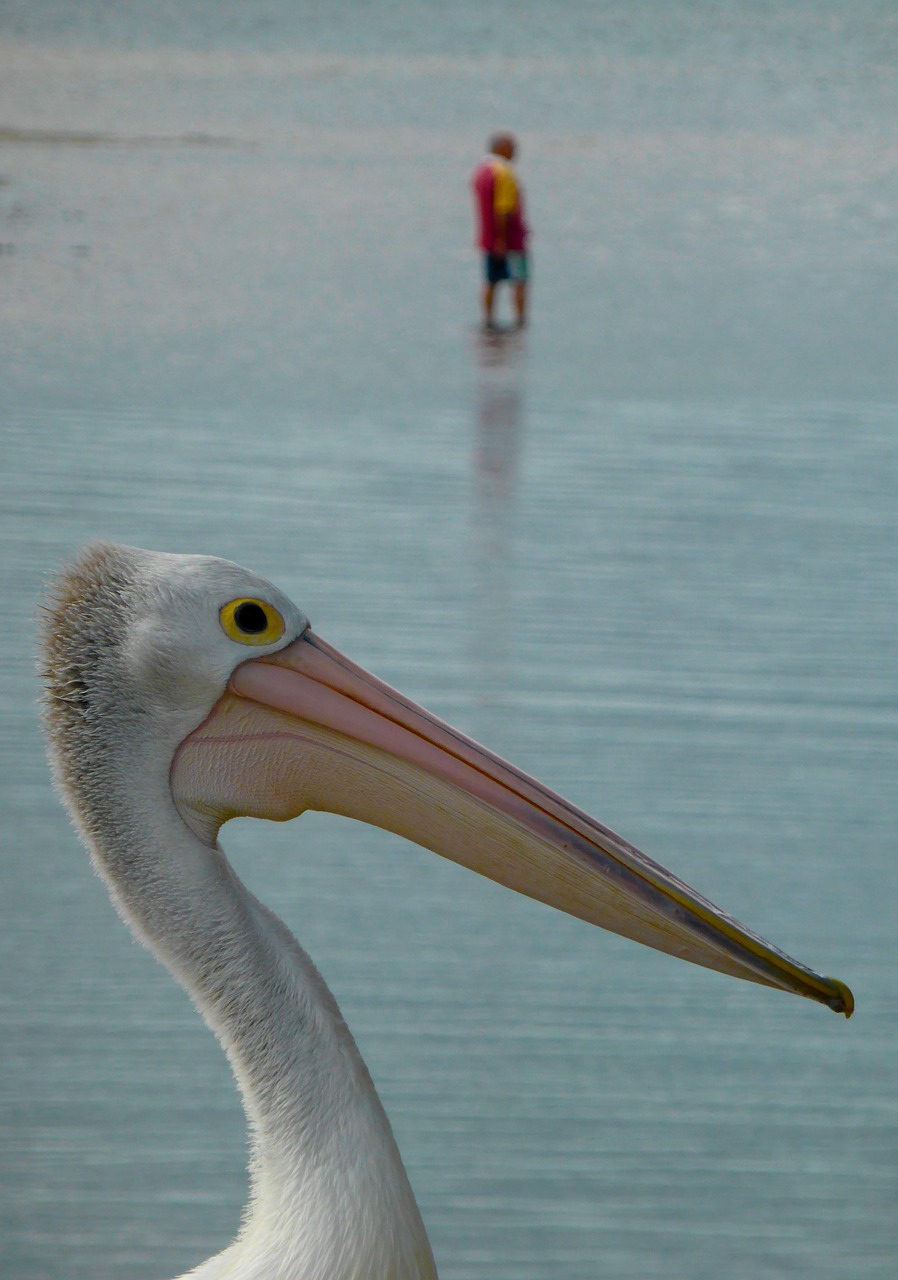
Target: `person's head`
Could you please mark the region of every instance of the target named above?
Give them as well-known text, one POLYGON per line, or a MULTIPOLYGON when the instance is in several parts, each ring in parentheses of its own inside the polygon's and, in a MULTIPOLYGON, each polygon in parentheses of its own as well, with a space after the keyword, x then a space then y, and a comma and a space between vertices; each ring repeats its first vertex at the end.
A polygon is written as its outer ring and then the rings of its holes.
POLYGON ((515 138, 510 133, 502 132, 493 135, 490 140, 489 147, 490 152, 503 158, 511 162, 515 156, 517 148, 515 138))

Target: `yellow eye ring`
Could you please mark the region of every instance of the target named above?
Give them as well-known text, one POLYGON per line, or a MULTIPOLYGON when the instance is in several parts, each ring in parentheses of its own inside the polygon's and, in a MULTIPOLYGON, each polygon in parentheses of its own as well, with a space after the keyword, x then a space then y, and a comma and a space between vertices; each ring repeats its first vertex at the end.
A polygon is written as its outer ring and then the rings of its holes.
POLYGON ((241 644, 253 646, 262 646, 274 643, 280 639, 285 629, 285 624, 280 614, 267 602, 252 598, 238 598, 221 607, 219 616, 222 629, 229 638, 241 644))

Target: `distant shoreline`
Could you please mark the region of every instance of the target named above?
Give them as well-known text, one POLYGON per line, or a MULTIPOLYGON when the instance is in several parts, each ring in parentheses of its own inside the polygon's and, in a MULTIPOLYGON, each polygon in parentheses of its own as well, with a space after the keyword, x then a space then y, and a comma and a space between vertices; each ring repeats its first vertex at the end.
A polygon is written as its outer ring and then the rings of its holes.
POLYGON ((198 146, 223 148, 255 145, 251 142, 241 141, 233 137, 212 135, 204 133, 186 133, 178 135, 118 135, 112 133, 0 127, 0 144, 67 146, 160 147, 198 146))

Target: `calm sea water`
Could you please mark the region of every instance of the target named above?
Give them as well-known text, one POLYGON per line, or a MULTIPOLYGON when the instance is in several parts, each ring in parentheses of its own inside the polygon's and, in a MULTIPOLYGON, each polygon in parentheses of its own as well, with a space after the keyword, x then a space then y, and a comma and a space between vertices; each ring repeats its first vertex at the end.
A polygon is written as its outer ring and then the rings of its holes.
POLYGON ((239 872, 295 929, 338 996, 388 1108, 446 1280, 892 1278, 898 1242, 895 955, 898 726, 895 519, 897 481, 895 19, 879 4, 573 6, 347 6, 338 20, 313 6, 216 7, 215 24, 189 7, 89 6, 10 5, 0 52, 0 194, 3 666, 0 1054, 3 1273, 19 1280, 174 1276, 223 1246, 236 1229, 245 1191, 243 1119, 225 1061, 183 995, 117 921, 49 786, 35 710, 32 633, 42 580, 89 537, 225 555, 267 574, 298 601, 324 637, 625 834, 778 945, 854 987, 859 1011, 849 1024, 812 1005, 683 965, 561 917, 377 831, 318 814, 281 827, 238 821, 223 836, 239 872), (534 324, 525 336, 479 337, 465 179, 496 120, 518 129, 536 229, 534 324))

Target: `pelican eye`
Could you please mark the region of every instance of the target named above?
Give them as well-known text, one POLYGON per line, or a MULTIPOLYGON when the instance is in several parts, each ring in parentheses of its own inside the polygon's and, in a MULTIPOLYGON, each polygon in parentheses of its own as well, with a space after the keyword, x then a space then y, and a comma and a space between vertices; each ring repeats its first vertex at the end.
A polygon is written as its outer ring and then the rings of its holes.
POLYGON ((249 598, 240 598, 227 603, 220 611, 220 620, 222 628, 229 638, 241 644, 261 646, 271 644, 279 640, 284 633, 285 625, 281 615, 269 604, 261 600, 249 598))

